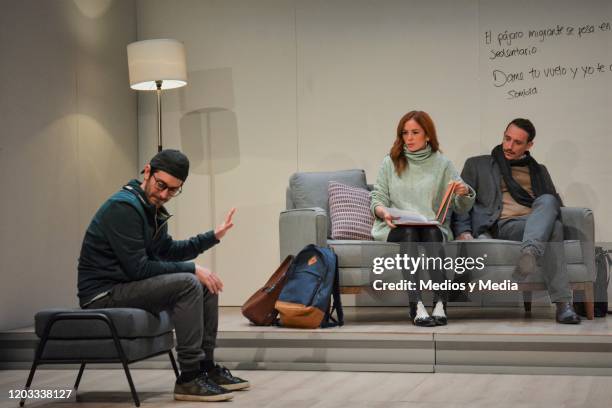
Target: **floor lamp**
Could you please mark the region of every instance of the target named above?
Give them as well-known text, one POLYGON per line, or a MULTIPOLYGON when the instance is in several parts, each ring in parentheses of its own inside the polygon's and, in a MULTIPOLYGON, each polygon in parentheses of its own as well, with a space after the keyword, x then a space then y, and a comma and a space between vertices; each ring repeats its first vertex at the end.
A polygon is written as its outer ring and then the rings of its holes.
POLYGON ((185 47, 181 42, 171 39, 155 39, 139 41, 129 44, 127 49, 130 87, 135 90, 144 91, 156 91, 157 99, 157 117, 158 151, 162 151, 162 122, 161 91, 181 87, 187 85, 187 76, 185 52, 185 47))

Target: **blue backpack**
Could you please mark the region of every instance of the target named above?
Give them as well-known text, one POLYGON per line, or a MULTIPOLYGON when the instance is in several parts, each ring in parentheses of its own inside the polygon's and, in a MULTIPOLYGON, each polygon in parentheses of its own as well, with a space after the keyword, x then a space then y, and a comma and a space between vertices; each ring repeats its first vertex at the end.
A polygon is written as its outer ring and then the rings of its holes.
POLYGON ((343 312, 340 297, 337 258, 332 249, 319 247, 311 244, 302 249, 295 258, 288 271, 286 283, 277 300, 275 306, 280 316, 280 324, 287 327, 304 328, 343 326, 343 312), (331 316, 336 310, 337 320, 331 316), (333 297, 333 306, 329 306, 333 297))

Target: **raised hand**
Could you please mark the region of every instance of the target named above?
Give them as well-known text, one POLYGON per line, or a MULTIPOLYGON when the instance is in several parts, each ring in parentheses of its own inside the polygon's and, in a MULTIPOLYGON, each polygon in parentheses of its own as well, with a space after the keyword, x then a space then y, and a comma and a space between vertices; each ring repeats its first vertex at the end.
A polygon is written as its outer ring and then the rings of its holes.
POLYGON ((232 208, 228 213, 225 218, 224 222, 216 227, 215 230, 215 236, 217 240, 221 240, 229 229, 233 227, 234 225, 232 221, 232 218, 235 212, 236 212, 236 208, 232 208))

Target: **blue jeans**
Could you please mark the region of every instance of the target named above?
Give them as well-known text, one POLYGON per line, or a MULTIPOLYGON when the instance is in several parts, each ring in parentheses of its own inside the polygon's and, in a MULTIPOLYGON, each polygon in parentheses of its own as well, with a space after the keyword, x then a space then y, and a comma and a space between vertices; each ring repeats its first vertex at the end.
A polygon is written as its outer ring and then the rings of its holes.
POLYGON ((494 232, 494 238, 517 241, 521 241, 521 250, 529 249, 533 251, 538 258, 543 258, 543 277, 552 302, 570 302, 572 298, 563 244, 563 226, 559 219, 560 210, 558 201, 553 195, 543 194, 533 201, 531 215, 505 219, 497 221, 497 227, 494 232))

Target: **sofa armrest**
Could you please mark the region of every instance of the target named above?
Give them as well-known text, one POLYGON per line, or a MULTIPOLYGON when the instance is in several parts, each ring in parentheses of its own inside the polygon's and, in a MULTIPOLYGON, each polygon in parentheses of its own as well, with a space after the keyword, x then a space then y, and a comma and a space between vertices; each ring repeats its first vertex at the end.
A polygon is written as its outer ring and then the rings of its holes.
POLYGON ((569 240, 580 240, 585 264, 592 279, 594 281, 596 276, 595 257, 595 239, 594 216, 592 210, 586 208, 568 207, 561 207, 561 218, 564 228, 564 239, 569 240))
POLYGON ((306 208, 286 210, 280 213, 279 224, 280 259, 284 259, 288 255, 295 255, 308 244, 314 244, 320 246, 327 246, 327 213, 321 208, 315 207, 313 208, 306 208))
POLYGON ((573 207, 561 207, 561 220, 564 226, 564 238, 568 239, 594 242, 594 220, 593 213, 590 209, 573 207))

